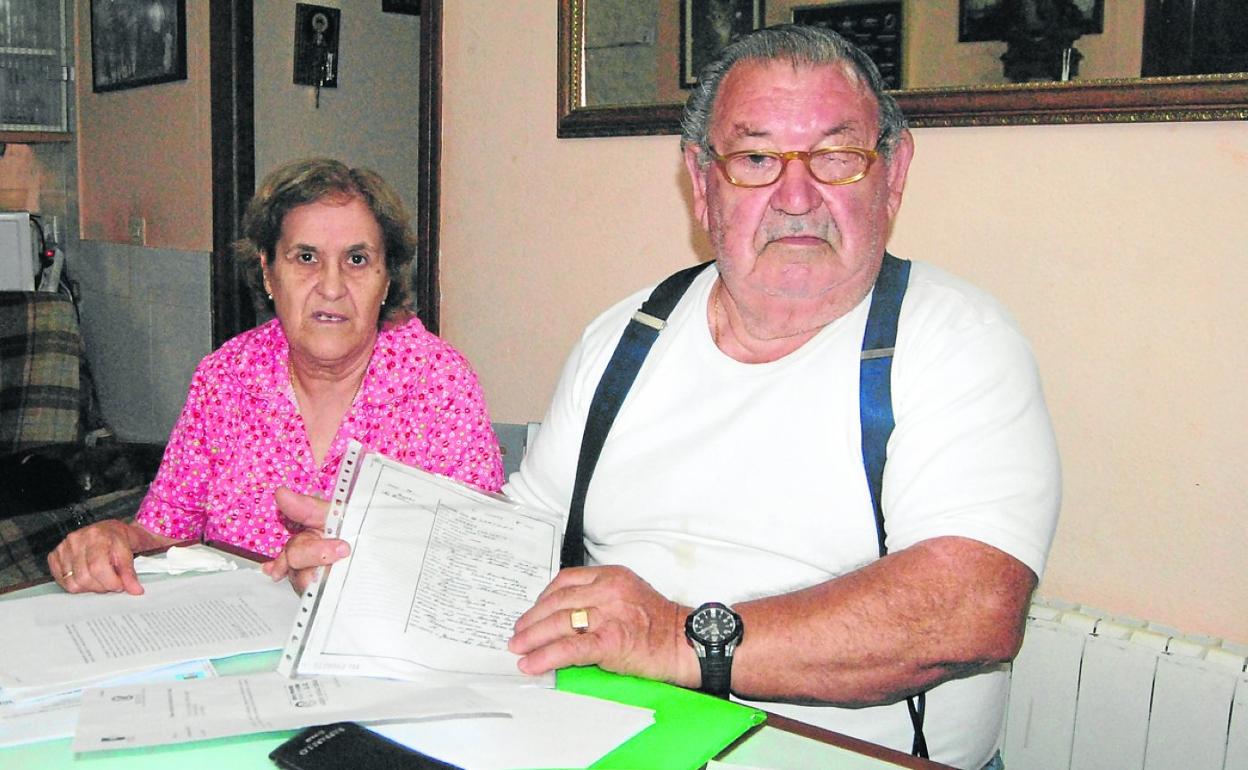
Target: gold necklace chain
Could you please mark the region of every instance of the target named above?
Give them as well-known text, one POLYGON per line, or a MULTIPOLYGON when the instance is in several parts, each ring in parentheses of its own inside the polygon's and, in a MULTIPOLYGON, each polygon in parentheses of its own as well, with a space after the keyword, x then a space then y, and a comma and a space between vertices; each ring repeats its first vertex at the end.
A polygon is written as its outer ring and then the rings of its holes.
MULTIPOLYGON (((721 325, 721 315, 731 330, 731 324, 728 320, 721 301, 721 295, 723 291, 723 283, 721 277, 712 288, 712 306, 711 333, 714 344, 722 350, 721 341, 722 336, 721 325)), ((816 333, 828 324, 824 323, 809 329, 802 330, 775 338, 776 339, 785 339, 807 334, 816 333)))

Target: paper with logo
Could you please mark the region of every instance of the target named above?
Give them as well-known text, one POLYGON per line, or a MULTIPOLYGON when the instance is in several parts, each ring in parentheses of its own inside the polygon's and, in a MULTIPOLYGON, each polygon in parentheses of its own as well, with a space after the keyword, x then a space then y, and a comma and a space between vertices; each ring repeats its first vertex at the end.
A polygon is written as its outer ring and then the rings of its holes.
POLYGON ((305 593, 278 670, 288 675, 347 674, 394 678, 433 684, 510 681, 553 685, 553 677, 528 677, 517 670, 517 656, 505 649, 516 619, 529 608, 557 571, 563 521, 553 513, 532 509, 365 451, 354 441, 343 460, 327 520, 326 535, 348 541, 352 555, 330 567, 305 593))
MULTIPOLYGON (((0 704, 0 748, 73 736, 78 720, 81 690, 12 703, 0 704)), ((207 678, 217 676, 208 660, 187 662, 154 670, 124 675, 101 685, 110 686, 146 682, 156 682, 207 678)))
POLYGON ((325 677, 293 680, 273 672, 255 675, 228 677, 155 685, 139 685, 84 690, 79 720, 72 747, 77 752, 153 746, 296 728, 342 721, 420 720, 467 716, 505 718, 511 714, 505 707, 466 687, 430 688, 405 682, 360 678, 325 677))

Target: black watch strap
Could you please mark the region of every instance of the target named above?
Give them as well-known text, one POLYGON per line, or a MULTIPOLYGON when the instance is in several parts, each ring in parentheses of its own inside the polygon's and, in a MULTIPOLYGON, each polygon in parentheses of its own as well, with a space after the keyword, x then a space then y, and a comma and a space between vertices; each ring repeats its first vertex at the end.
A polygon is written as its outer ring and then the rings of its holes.
POLYGON ((713 651, 708 649, 706 655, 699 658, 702 678, 701 691, 717 697, 725 698, 729 696, 731 688, 731 673, 732 659, 726 656, 723 647, 713 651))

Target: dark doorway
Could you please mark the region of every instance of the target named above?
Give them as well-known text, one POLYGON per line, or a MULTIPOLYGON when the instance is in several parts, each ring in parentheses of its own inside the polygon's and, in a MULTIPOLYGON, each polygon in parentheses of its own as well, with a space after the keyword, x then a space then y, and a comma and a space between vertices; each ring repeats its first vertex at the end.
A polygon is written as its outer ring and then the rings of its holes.
MULTIPOLYGON (((257 324, 257 310, 241 274, 230 255, 232 243, 239 237, 242 212, 255 189, 253 0, 210 0, 210 43, 213 192, 213 245, 212 284, 213 348, 219 347, 224 341, 257 324)), ((442 32, 442 0, 420 0, 421 29, 418 155, 420 186, 418 198, 416 233, 419 243, 413 278, 413 293, 420 319, 435 335, 439 331, 438 278, 438 249, 442 32)))

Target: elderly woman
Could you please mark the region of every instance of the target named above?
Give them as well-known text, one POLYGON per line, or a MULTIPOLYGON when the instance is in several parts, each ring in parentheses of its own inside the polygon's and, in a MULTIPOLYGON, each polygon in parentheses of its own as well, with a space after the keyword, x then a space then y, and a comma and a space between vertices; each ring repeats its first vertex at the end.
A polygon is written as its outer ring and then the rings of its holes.
POLYGON ((270 173, 249 205, 237 253, 250 269, 253 287, 276 314, 276 319, 239 335, 205 358, 197 369, 159 471, 132 524, 116 520, 99 522, 70 534, 47 558, 51 572, 67 592, 143 592, 132 567, 133 553, 192 537, 220 541, 269 557, 277 557, 293 534, 278 509, 274 494, 328 496, 350 439, 396 460, 494 492, 504 480, 500 454, 474 371, 455 349, 429 332, 410 311, 405 274, 416 249, 407 214, 396 192, 374 173, 323 158, 292 163, 270 173))

